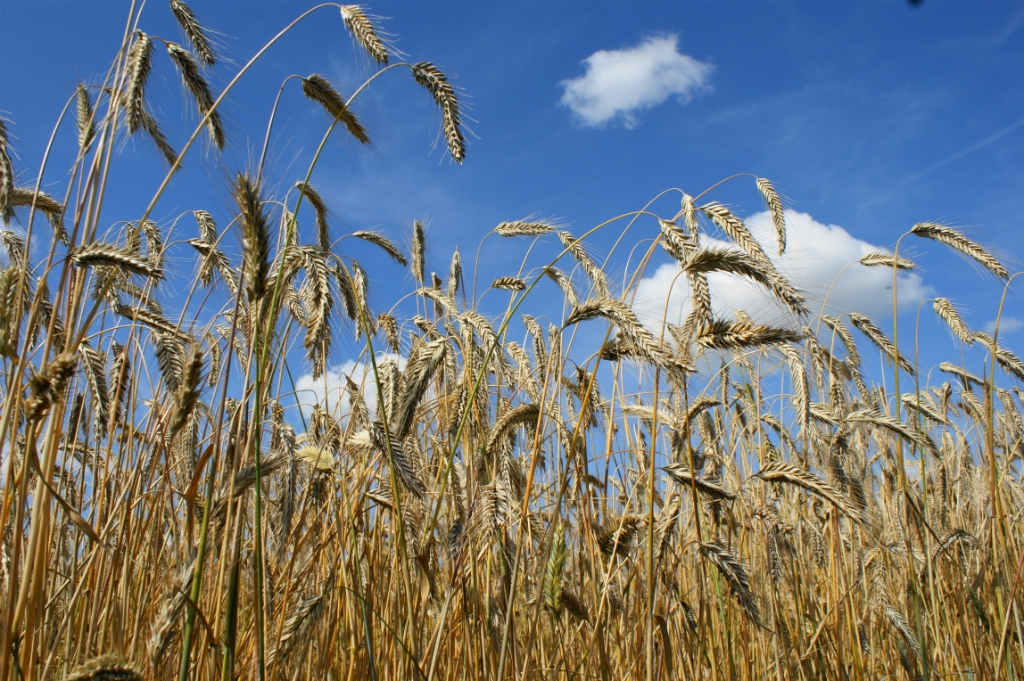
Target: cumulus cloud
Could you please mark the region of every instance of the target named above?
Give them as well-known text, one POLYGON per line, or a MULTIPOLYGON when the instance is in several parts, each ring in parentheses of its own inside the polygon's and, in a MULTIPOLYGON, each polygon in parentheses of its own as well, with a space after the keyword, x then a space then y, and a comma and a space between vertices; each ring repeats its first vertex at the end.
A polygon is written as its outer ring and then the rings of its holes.
POLYGON ((560 102, 571 110, 582 124, 589 126, 600 126, 616 118, 620 118, 628 129, 638 125, 637 113, 661 104, 671 97, 676 95, 681 102, 687 102, 695 92, 706 87, 713 67, 678 51, 678 35, 649 37, 637 46, 616 50, 599 50, 582 61, 586 69, 583 75, 561 82, 564 92, 560 102))
MULTIPOLYGON (((861 266, 855 262, 868 253, 891 253, 886 249, 856 238, 840 226, 821 224, 805 213, 786 211, 788 245, 784 255, 778 256, 770 214, 764 211, 751 216, 745 223, 779 270, 798 289, 805 294, 813 314, 817 315, 827 297, 826 312, 833 315, 858 311, 881 323, 892 316, 892 271, 886 268, 861 266)), ((644 323, 659 330, 663 318, 676 325, 683 321, 690 308, 689 282, 676 263, 662 265, 649 276, 641 280, 637 291, 636 308, 644 323)), ((760 287, 738 276, 716 272, 708 277, 715 314, 730 319, 738 309, 765 323, 784 323, 791 316, 760 287)), ((917 273, 899 276, 898 304, 901 311, 912 308, 934 292, 917 273)), ((701 239, 704 246, 735 246, 727 242, 705 237, 701 239)))
MULTIPOLYGON (((366 363, 349 360, 330 368, 315 381, 310 373, 300 375, 296 381, 296 394, 304 415, 308 418, 314 406, 319 405, 323 407, 336 419, 345 419, 350 411, 349 397, 347 389, 346 375, 361 387, 371 418, 376 414, 377 400, 377 392, 370 365, 366 363)), ((402 370, 405 366, 406 358, 393 354, 379 353, 376 360, 378 365, 386 358, 394 360, 402 370)))

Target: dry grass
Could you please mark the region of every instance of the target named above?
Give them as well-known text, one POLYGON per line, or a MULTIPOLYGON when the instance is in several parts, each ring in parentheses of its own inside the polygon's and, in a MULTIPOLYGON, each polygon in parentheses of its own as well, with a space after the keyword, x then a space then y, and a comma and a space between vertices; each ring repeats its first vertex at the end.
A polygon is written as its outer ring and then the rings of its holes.
MULTIPOLYGON (((425 231, 415 223, 409 252, 375 231, 349 233, 393 258, 381 275, 398 279, 410 268, 413 302, 371 312, 368 272, 331 235, 332 212, 312 186, 315 160, 301 178, 274 178, 273 186, 294 187, 281 198, 267 195, 268 183, 239 171, 230 189, 237 205, 219 216, 195 207, 195 238, 166 243, 147 213, 109 235, 96 211, 125 134, 153 136, 170 165, 178 159, 147 108, 147 79, 168 76, 145 33, 131 33, 103 87, 78 85, 75 118, 79 153, 65 204, 14 182, 5 128, 0 123, 0 212, 23 220, 28 237, 5 231, 6 265, 0 272, 0 337, 2 489, 0 679, 594 679, 1017 679, 1024 671, 1021 585, 1024 425, 1019 403, 1024 364, 989 335, 971 331, 946 299, 933 307, 961 342, 995 358, 981 378, 954 361, 925 376, 870 319, 852 310, 824 321, 820 339, 802 296, 773 266, 741 220, 722 205, 684 195, 674 217, 634 213, 651 257, 660 242, 692 283, 693 312, 682 326, 649 324, 630 304, 643 267, 628 273, 620 290, 579 238, 542 219, 502 222, 494 234, 530 237, 528 267, 493 280, 487 300, 508 299, 505 313, 490 318, 463 283, 463 261, 456 250, 446 282, 427 272, 425 231), (790 326, 714 317, 707 275, 720 271, 754 281, 793 313, 790 326), (913 390, 866 384, 853 331, 843 316, 884 355, 913 390), (340 335, 356 335, 365 372, 343 377, 326 370, 340 335), (195 260, 195 289, 186 296, 166 290, 164 260, 195 260), (527 313, 540 288, 565 298, 565 318, 548 322, 527 313), (292 382, 307 373, 342 397, 310 405, 292 382), (741 250, 702 249, 699 239, 717 226, 741 250), (241 237, 242 254, 225 252, 216 224, 241 237), (311 229, 296 227, 303 200, 309 203, 311 229), (54 228, 35 229, 37 212, 54 228)), ((398 64, 361 8, 345 6, 341 23, 380 70, 407 68, 442 111, 441 133, 455 162, 466 154, 456 91, 430 63, 398 64)), ((217 101, 200 67, 217 63, 205 32, 184 2, 170 3, 195 53, 167 46, 213 140, 223 140, 217 101)), ((302 80, 304 93, 338 122, 362 143, 370 139, 334 87, 315 74, 302 80)), ((922 222, 911 233, 951 246, 1002 278, 1009 274, 989 253, 950 228, 922 222)), ((783 251, 786 239, 782 203, 767 179, 756 179, 783 251)), ((910 270, 912 262, 878 253, 854 265, 910 270)))

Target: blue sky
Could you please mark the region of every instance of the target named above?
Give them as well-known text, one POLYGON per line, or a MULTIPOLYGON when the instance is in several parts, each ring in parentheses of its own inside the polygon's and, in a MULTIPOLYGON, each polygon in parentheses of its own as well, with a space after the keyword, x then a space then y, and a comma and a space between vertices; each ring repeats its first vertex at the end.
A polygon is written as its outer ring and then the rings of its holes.
MULTIPOLYGON (((498 222, 537 214, 559 219, 577 235, 617 214, 641 208, 660 191, 676 186, 694 195, 735 172, 769 177, 793 212, 788 271, 814 295, 830 277, 826 263, 856 252, 861 241, 887 249, 917 221, 936 221, 955 226, 992 249, 1013 272, 1020 269, 1024 204, 1024 5, 998 2, 867 2, 461 2, 390 2, 371 5, 411 61, 435 61, 460 88, 473 133, 465 165, 455 165, 434 145, 440 120, 425 92, 402 73, 386 74, 354 106, 375 144, 370 150, 337 136, 312 179, 337 217, 336 232, 375 228, 406 244, 413 218, 429 223, 429 268, 444 275, 456 244, 469 271, 479 241, 498 222), (621 110, 632 102, 647 102, 647 108, 621 110), (562 97, 575 92, 576 112, 562 97)), ((119 45, 128 5, 123 2, 62 2, 1 0, 0 114, 7 119, 23 184, 33 179, 51 130, 77 79, 99 81, 119 45)), ((225 154, 197 146, 153 217, 169 223, 185 209, 205 208, 227 223, 230 201, 223 178, 254 164, 278 86, 290 74, 321 73, 349 94, 372 70, 356 54, 336 11, 325 8, 276 45, 231 94, 225 114, 229 141, 225 154)), ((195 0, 190 4, 228 59, 209 74, 218 91, 255 50, 310 3, 195 0)), ((994 318, 1002 285, 936 243, 904 239, 922 270, 906 289, 911 303, 935 294, 951 298, 976 329, 994 318)), ((271 139, 272 185, 284 189, 300 179, 327 121, 291 82, 271 139)), ((105 211, 111 223, 138 218, 163 175, 159 158, 146 140, 130 140, 113 177, 118 187, 105 211)), ((170 63, 160 54, 148 98, 178 148, 197 119, 170 63)), ((367 246, 344 241, 368 265, 380 308, 413 288, 411 277, 367 246)), ((846 281, 843 304, 878 317, 887 309, 885 283, 862 273, 846 281)), ((481 260, 481 285, 517 270, 526 246, 491 237, 481 260)), ((750 179, 732 183, 709 195, 747 218, 764 209, 750 179)), ((922 351, 936 361, 960 354, 930 310, 922 318, 922 351)), ((73 126, 65 126, 43 187, 60 196, 74 148, 73 126)), ((146 32, 182 41, 165 1, 150 0, 142 24, 146 32)), ((594 237, 592 251, 603 258, 618 235, 614 227, 594 237)), ((648 289, 659 295, 657 267, 669 261, 662 253, 649 270, 648 289)), ((1024 321, 1023 300, 1011 294, 1006 315, 1024 321)), ((678 209, 678 195, 655 204, 656 211, 669 217, 678 209)), ((1010 329, 1002 341, 1020 351, 1024 332, 1010 329)), ((189 284, 191 264, 182 250, 178 282, 189 284)), ((655 236, 655 222, 636 226, 634 240, 655 236)), ((181 239, 195 236, 193 223, 183 220, 174 233, 181 239)), ((722 301, 743 300, 743 294, 722 283, 722 301)), ((621 274, 625 258, 613 262, 612 273, 621 274)), ((351 358, 353 344, 336 358, 351 358)))

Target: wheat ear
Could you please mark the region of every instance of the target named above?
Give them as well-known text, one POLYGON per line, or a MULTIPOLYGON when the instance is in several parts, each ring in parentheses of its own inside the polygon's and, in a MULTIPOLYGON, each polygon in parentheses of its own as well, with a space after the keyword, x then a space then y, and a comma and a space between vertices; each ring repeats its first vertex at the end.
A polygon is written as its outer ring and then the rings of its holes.
POLYGON ((411 67, 414 79, 421 85, 427 89, 442 113, 443 131, 451 157, 458 163, 462 163, 465 157, 465 140, 461 127, 459 104, 454 89, 445 76, 437 67, 428 62, 421 62, 411 67))
POLYGON ((0 118, 0 218, 6 222, 10 222, 13 218, 12 196, 14 192, 14 174, 8 149, 9 143, 5 122, 0 118))
POLYGON ((723 487, 708 481, 698 476, 694 476, 688 467, 679 463, 670 463, 662 468, 670 478, 685 489, 689 489, 691 484, 695 485, 698 490, 714 500, 734 500, 736 495, 728 491, 723 487))
POLYGON ((497 235, 505 237, 530 236, 540 236, 556 230, 558 225, 545 221, 533 221, 527 219, 515 221, 508 221, 500 223, 493 231, 497 235))
POLYGON ((884 267, 891 268, 895 266, 897 270, 904 271, 914 270, 916 266, 912 261, 905 259, 882 253, 872 253, 864 256, 858 261, 861 265, 869 267, 884 267))
POLYGON ((310 99, 320 104, 332 118, 341 122, 345 125, 351 135, 361 143, 367 145, 370 141, 365 130, 348 106, 344 99, 327 80, 318 74, 312 74, 306 78, 302 78, 304 94, 310 99))
POLYGON ((715 566, 729 585, 730 589, 751 621, 757 626, 763 628, 765 627, 761 619, 758 607, 750 586, 749 578, 742 563, 729 553, 725 547, 716 542, 703 542, 699 544, 700 553, 715 566))
POLYGON ((938 241, 973 259, 1000 278, 1005 279, 1009 277, 1009 273, 999 261, 977 244, 950 227, 934 223, 916 223, 910 233, 920 237, 938 241))
POLYGON ((738 349, 755 346, 774 345, 798 341, 803 337, 801 333, 787 329, 754 324, 747 320, 732 322, 724 320, 714 320, 709 323, 701 323, 696 330, 695 340, 701 346, 710 349, 738 349))
POLYGON ((769 180, 765 178, 757 178, 756 184, 769 209, 776 232, 779 252, 780 255, 784 253, 786 248, 786 230, 784 212, 782 204, 780 199, 769 180))
POLYGON ((207 129, 211 139, 218 149, 223 149, 225 142, 225 136, 219 112, 213 108, 215 101, 208 84, 202 74, 198 65, 190 53, 175 43, 167 42, 166 48, 170 57, 181 73, 183 82, 193 97, 200 115, 206 117, 207 129))
POLYGON ((128 78, 125 107, 127 124, 130 132, 134 132, 145 128, 152 134, 146 125, 144 106, 144 91, 152 65, 152 42, 148 35, 140 31, 135 34, 135 40, 129 51, 127 64, 128 78))
POLYGON ((135 667, 120 657, 113 655, 104 655, 92 659, 74 669, 64 677, 64 681, 143 681, 144 677, 135 667))
POLYGON ((76 125, 78 133, 79 149, 83 155, 88 151, 95 136, 95 125, 93 104, 87 88, 79 82, 76 98, 76 125))
POLYGON ((860 512, 850 504, 848 500, 836 489, 805 469, 779 460, 773 460, 765 464, 755 476, 766 481, 788 483, 802 488, 818 496, 834 505, 838 510, 856 522, 863 523, 864 519, 860 512))
POLYGON ((970 344, 974 341, 971 333, 950 301, 944 298, 935 298, 933 302, 933 309, 946 323, 956 337, 966 344, 970 344))
POLYGON ((377 31, 360 6, 356 5, 345 5, 340 7, 340 11, 344 24, 355 40, 375 62, 381 65, 387 65, 390 58, 386 47, 378 35, 377 31))
POLYGON ((912 375, 916 374, 914 367, 905 357, 901 355, 884 334, 868 317, 858 313, 851 313, 850 318, 854 326, 868 337, 872 342, 887 358, 891 362, 895 363, 906 372, 912 375))
POLYGON ((377 246, 383 250, 393 259, 403 267, 408 265, 408 261, 406 257, 395 244, 382 235, 375 232, 367 231, 356 231, 350 235, 354 237, 371 243, 377 246))
POLYGON ((174 15, 196 53, 204 64, 208 66, 215 66, 216 58, 210 42, 206 36, 204 30, 187 4, 181 0, 171 0, 170 6, 174 15))
POLYGON ((130 273, 159 279, 163 277, 163 271, 158 267, 154 267, 150 261, 139 256, 136 252, 110 245, 102 244, 92 244, 75 250, 71 257, 72 262, 81 267, 109 266, 130 273))
POLYGON ((699 208, 705 215, 749 255, 765 262, 768 267, 773 267, 760 245, 753 237, 741 219, 736 216, 723 205, 716 203, 711 203, 699 208))
POLYGON ((270 240, 270 228, 264 204, 259 195, 258 189, 247 176, 239 174, 236 179, 234 197, 240 212, 239 219, 242 231, 243 243, 243 264, 248 295, 251 302, 258 300, 264 295, 269 268, 270 240))
POLYGON ((562 576, 565 559, 566 546, 564 526, 560 524, 555 531, 545 569, 543 588, 544 599, 546 608, 556 617, 560 614, 562 606, 562 576))
POLYGON ((520 278, 512 277, 500 277, 491 283, 492 288, 515 291, 523 291, 526 287, 526 282, 520 278))

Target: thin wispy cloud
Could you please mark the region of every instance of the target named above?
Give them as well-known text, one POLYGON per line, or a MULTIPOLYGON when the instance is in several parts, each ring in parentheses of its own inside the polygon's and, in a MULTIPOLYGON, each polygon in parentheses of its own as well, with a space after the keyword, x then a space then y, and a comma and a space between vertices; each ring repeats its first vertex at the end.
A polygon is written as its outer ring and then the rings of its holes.
MULTIPOLYGON (((1011 334, 1024 328, 1024 321, 1018 318, 1011 316, 1003 316, 1000 320, 998 331, 1000 336, 1011 334)), ((985 324, 984 329, 986 333, 991 334, 995 333, 996 325, 996 320, 992 320, 985 324)))
POLYGON ((908 181, 913 181, 919 179, 924 175, 939 168, 962 158, 991 145, 1000 139, 1024 125, 1024 117, 1011 124, 993 133, 986 138, 955 153, 908 177, 908 181))
MULTIPOLYGON (((815 315, 824 307, 826 313, 834 315, 855 312, 866 314, 880 324, 892 316, 892 269, 865 267, 856 262, 868 253, 888 253, 887 249, 856 238, 840 226, 822 224, 806 213, 785 211, 789 246, 782 256, 777 255, 771 245, 774 239, 770 213, 762 212, 752 216, 745 222, 757 240, 762 244, 778 271, 807 296, 809 306, 815 315)), ((646 325, 659 329, 664 316, 669 323, 680 324, 690 309, 690 291, 686 276, 680 274, 680 268, 675 263, 663 265, 639 283, 635 307, 646 325)), ((709 281, 715 314, 724 318, 732 318, 737 310, 742 310, 760 322, 786 323, 790 316, 782 306, 762 288, 741 277, 724 273, 711 273, 709 281)), ((934 292, 916 272, 900 277, 898 302, 901 311, 911 309, 934 292)), ((702 241, 703 246, 736 247, 733 243, 705 237, 702 241)))
POLYGON ((642 111, 662 104, 674 96, 683 104, 702 89, 706 89, 713 67, 690 56, 679 53, 677 35, 648 37, 637 46, 616 50, 599 50, 582 61, 585 68, 585 74, 559 83, 565 89, 560 103, 570 109, 581 124, 592 127, 601 126, 618 119, 630 130, 639 124, 638 114, 642 111))

